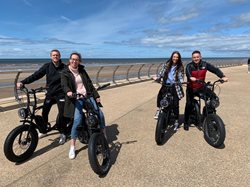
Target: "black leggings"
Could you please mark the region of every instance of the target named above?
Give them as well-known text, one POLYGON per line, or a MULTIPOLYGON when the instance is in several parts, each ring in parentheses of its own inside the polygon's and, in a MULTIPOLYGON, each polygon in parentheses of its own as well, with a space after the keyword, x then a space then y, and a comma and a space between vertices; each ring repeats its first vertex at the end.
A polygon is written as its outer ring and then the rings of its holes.
POLYGON ((157 107, 160 108, 160 102, 169 90, 172 92, 173 96, 173 101, 174 107, 173 105, 173 110, 175 117, 176 120, 178 120, 179 116, 179 100, 174 84, 172 88, 173 89, 166 89, 166 87, 162 86, 160 90, 159 91, 157 98, 157 107))
POLYGON ((52 105, 57 104, 58 110, 58 115, 56 121, 56 126, 59 132, 65 134, 66 132, 66 127, 67 121, 65 117, 63 116, 64 110, 64 105, 65 101, 64 97, 60 97, 54 96, 55 97, 46 96, 43 107, 42 116, 46 125, 48 122, 48 116, 51 109, 52 105))
POLYGON ((194 97, 199 95, 199 93, 206 93, 206 98, 211 98, 216 97, 215 93, 213 92, 209 89, 206 90, 206 91, 202 88, 198 90, 194 91, 191 88, 187 87, 186 92, 186 103, 184 117, 184 123, 188 123, 189 118, 191 110, 192 110, 192 106, 193 106, 192 102, 194 98, 194 97))

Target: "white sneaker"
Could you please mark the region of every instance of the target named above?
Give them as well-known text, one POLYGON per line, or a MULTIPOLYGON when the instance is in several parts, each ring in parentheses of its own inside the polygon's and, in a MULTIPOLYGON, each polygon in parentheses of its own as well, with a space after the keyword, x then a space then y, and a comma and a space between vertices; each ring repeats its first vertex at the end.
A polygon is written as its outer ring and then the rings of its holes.
POLYGON ((158 119, 158 118, 160 111, 161 110, 157 110, 155 114, 154 119, 158 119))
POLYGON ((179 126, 179 124, 178 120, 175 120, 174 127, 175 125, 174 130, 174 131, 178 131, 177 130, 179 126))
POLYGON ((46 134, 48 133, 42 133, 38 132, 38 136, 40 139, 48 135, 46 134))
POLYGON ((60 145, 64 144, 66 140, 66 136, 64 134, 60 134, 60 138, 59 143, 60 145))
POLYGON ((69 155, 69 159, 74 159, 75 157, 75 147, 74 146, 70 146, 69 155))

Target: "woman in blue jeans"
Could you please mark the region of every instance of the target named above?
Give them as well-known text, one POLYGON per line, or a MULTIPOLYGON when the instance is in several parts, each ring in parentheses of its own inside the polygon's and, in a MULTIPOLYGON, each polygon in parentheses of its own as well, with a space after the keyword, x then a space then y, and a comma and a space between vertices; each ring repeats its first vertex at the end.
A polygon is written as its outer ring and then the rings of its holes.
POLYGON ((65 100, 64 116, 73 119, 73 124, 71 132, 71 140, 69 154, 70 159, 75 159, 75 147, 77 136, 77 127, 81 124, 85 117, 82 110, 84 106, 87 102, 93 102, 95 109, 99 112, 100 126, 103 130, 105 136, 105 121, 103 113, 96 105, 96 101, 98 104, 100 101, 100 97, 86 71, 83 65, 80 65, 81 57, 80 53, 75 52, 70 55, 69 63, 67 67, 63 71, 61 75, 61 81, 62 87, 66 95, 65 100), (73 98, 73 93, 81 94, 80 98, 73 98), (87 93, 94 96, 86 100, 86 98, 87 93))

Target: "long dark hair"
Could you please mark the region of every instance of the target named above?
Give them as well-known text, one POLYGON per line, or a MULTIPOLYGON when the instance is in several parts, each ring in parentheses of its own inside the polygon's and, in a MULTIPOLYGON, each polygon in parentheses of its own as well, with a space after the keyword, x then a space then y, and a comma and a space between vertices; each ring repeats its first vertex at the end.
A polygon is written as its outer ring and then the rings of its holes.
POLYGON ((76 52, 72 52, 70 55, 70 59, 69 57, 70 60, 73 55, 77 55, 79 58, 79 62, 82 62, 82 57, 80 53, 76 52))
MULTIPOLYGON (((77 55, 79 57, 79 61, 81 64, 82 60, 82 57, 80 53, 76 52, 72 52, 70 55, 69 60, 70 60, 73 55, 77 55)), ((68 66, 70 63, 68 60, 68 66)))
MULTIPOLYGON (((171 57, 167 60, 166 65, 166 67, 165 76, 168 77, 168 74, 173 64, 173 60, 171 59, 173 59, 173 55, 175 54, 179 55, 177 56, 179 57, 176 65, 177 65, 176 72, 180 72, 181 71, 184 75, 184 68, 183 63, 182 61, 180 52, 176 51, 174 51, 173 53, 172 51, 171 57)), ((176 80, 178 79, 178 73, 176 73, 175 81, 176 80)))

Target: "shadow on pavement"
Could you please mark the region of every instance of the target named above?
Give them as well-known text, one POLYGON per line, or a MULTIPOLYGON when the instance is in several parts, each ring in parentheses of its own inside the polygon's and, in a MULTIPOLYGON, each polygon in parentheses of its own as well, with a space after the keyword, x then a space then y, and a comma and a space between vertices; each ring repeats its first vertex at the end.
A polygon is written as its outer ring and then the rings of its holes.
POLYGON ((114 165, 121 149, 123 144, 130 144, 135 143, 138 141, 136 140, 129 141, 123 142, 118 142, 120 141, 115 142, 117 139, 118 141, 118 136, 119 132, 118 128, 118 124, 113 124, 111 125, 106 127, 107 129, 107 136, 108 142, 110 146, 111 160, 111 164, 114 165))
MULTIPOLYGON (((15 165, 20 165, 28 161, 29 160, 34 159, 34 158, 43 154, 61 145, 58 143, 59 139, 59 137, 58 137, 54 139, 48 139, 49 141, 53 141, 50 144, 38 150, 36 150, 30 158, 22 162, 15 163, 17 164, 15 165)), ((56 132, 48 134, 44 137, 43 138, 53 135, 58 134, 58 132, 56 132)), ((38 142, 39 144, 39 139, 38 142)))
POLYGON ((176 132, 174 129, 173 125, 172 127, 168 128, 167 129, 167 130, 165 134, 164 138, 161 145, 163 145, 167 143, 168 141, 176 132))

